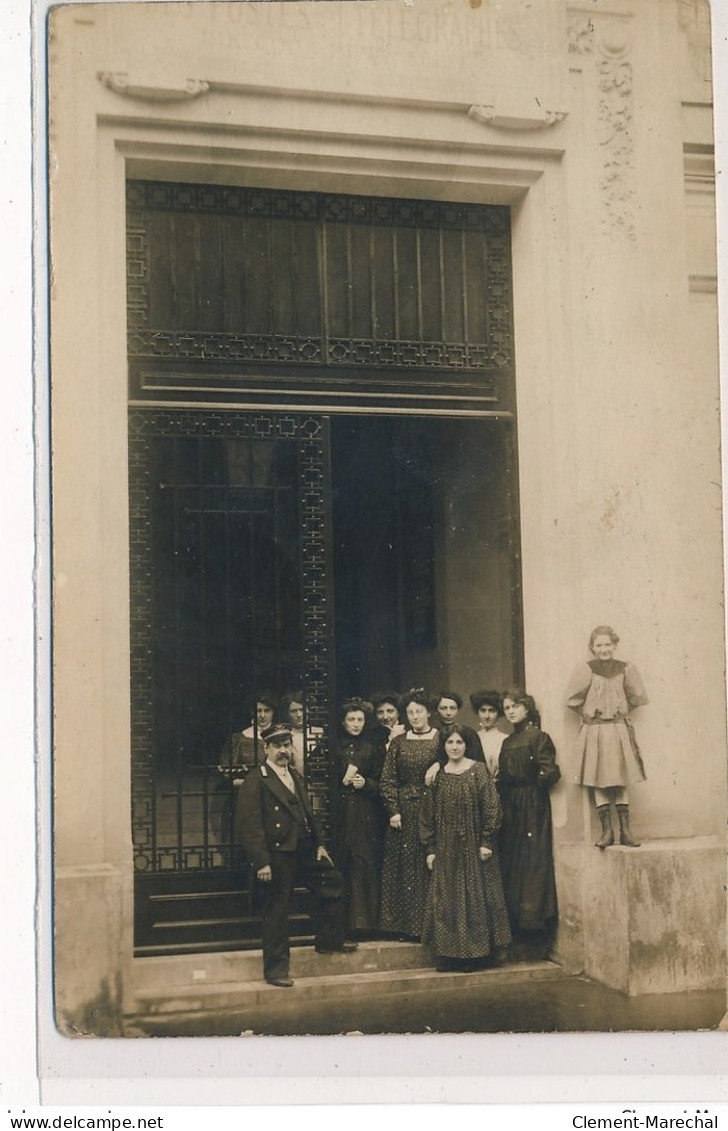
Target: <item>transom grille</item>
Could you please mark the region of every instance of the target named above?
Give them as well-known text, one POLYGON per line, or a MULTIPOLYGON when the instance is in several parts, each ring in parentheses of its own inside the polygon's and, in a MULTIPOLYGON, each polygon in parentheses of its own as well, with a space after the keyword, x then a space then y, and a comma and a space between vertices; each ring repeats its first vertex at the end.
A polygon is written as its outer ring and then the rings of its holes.
POLYGON ((197 391, 210 397, 242 388, 254 373, 268 390, 310 390, 314 373, 329 396, 344 396, 355 372, 363 396, 450 399, 507 408, 513 365, 509 210, 504 207, 138 181, 128 185, 128 340, 134 397, 197 391))

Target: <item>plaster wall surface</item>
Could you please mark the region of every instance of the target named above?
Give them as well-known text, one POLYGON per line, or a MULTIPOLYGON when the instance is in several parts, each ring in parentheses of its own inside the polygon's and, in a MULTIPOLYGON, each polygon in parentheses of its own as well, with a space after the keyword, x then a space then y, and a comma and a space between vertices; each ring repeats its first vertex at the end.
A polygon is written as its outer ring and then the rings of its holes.
POLYGON ((125 1004, 123 971, 127 960, 124 951, 124 921, 132 911, 127 884, 119 870, 107 865, 79 865, 56 869, 55 884, 56 907, 55 918, 55 1016, 57 1026, 64 1035, 72 1038, 92 1035, 112 1037, 122 1035, 125 1004))

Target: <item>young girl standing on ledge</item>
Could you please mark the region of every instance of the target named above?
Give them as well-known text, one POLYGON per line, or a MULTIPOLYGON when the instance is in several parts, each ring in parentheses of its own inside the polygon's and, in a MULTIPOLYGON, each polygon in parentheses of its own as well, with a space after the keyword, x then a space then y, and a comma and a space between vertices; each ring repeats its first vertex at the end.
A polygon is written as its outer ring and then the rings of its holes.
POLYGON ((611 817, 611 803, 615 804, 619 822, 620 845, 637 848, 640 844, 632 837, 629 825, 628 785, 645 780, 645 771, 629 714, 630 710, 649 702, 639 673, 632 663, 615 659, 614 654, 620 638, 609 625, 599 625, 591 633, 589 647, 594 659, 578 666, 572 676, 568 690, 567 705, 579 714, 582 722, 577 741, 577 753, 580 759, 580 767, 576 781, 583 785, 593 787, 595 804, 601 823, 601 835, 595 844, 602 850, 615 843, 611 817))

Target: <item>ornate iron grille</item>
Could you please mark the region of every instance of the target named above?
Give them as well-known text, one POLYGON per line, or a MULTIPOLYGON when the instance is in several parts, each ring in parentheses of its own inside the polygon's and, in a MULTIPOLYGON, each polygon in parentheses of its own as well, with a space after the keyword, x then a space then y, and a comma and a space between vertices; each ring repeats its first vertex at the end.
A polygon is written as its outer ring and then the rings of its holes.
POLYGON ((266 390, 313 391, 312 376, 329 396, 344 396, 355 373, 362 396, 451 399, 508 409, 513 363, 509 210, 505 207, 139 181, 128 184, 128 342, 133 396, 217 395, 249 385, 254 373, 266 390))
MULTIPOLYGON (((130 517, 133 836, 135 867, 140 874, 238 867, 241 863, 230 829, 215 829, 214 809, 222 803, 217 765, 223 739, 244 721, 234 713, 244 700, 250 701, 265 683, 283 690, 303 685, 309 727, 327 728, 331 673, 331 632, 327 566, 327 426, 321 418, 303 415, 132 411, 130 415, 130 517)), ((314 803, 328 824, 328 759, 325 743, 316 743, 308 752, 307 776, 314 803)))

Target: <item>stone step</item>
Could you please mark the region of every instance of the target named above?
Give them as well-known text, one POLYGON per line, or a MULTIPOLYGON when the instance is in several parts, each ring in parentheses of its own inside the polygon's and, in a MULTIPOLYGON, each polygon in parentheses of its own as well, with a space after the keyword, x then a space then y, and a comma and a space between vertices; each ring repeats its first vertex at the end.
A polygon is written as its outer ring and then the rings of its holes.
MULTIPOLYGON (((138 958, 133 962, 133 989, 138 993, 162 985, 173 988, 186 985, 251 982, 261 978, 262 954, 259 950, 138 958)), ((407 968, 419 968, 433 965, 430 952, 418 943, 386 940, 361 942, 358 951, 351 955, 318 956, 312 946, 294 946, 291 950, 291 976, 295 978, 341 973, 360 973, 407 968)))
POLYGON ((492 986, 559 979, 567 976, 561 967, 549 961, 514 963, 470 973, 437 973, 432 966, 370 971, 352 970, 350 964, 355 956, 316 956, 326 962, 340 963, 339 969, 313 975, 299 975, 292 969, 295 985, 287 990, 271 986, 262 979, 259 965, 256 979, 245 982, 202 983, 138 989, 132 1020, 141 1026, 157 1020, 222 1014, 260 1007, 273 1008, 280 1005, 288 1007, 303 1002, 389 995, 400 993, 417 993, 437 989, 492 986))

